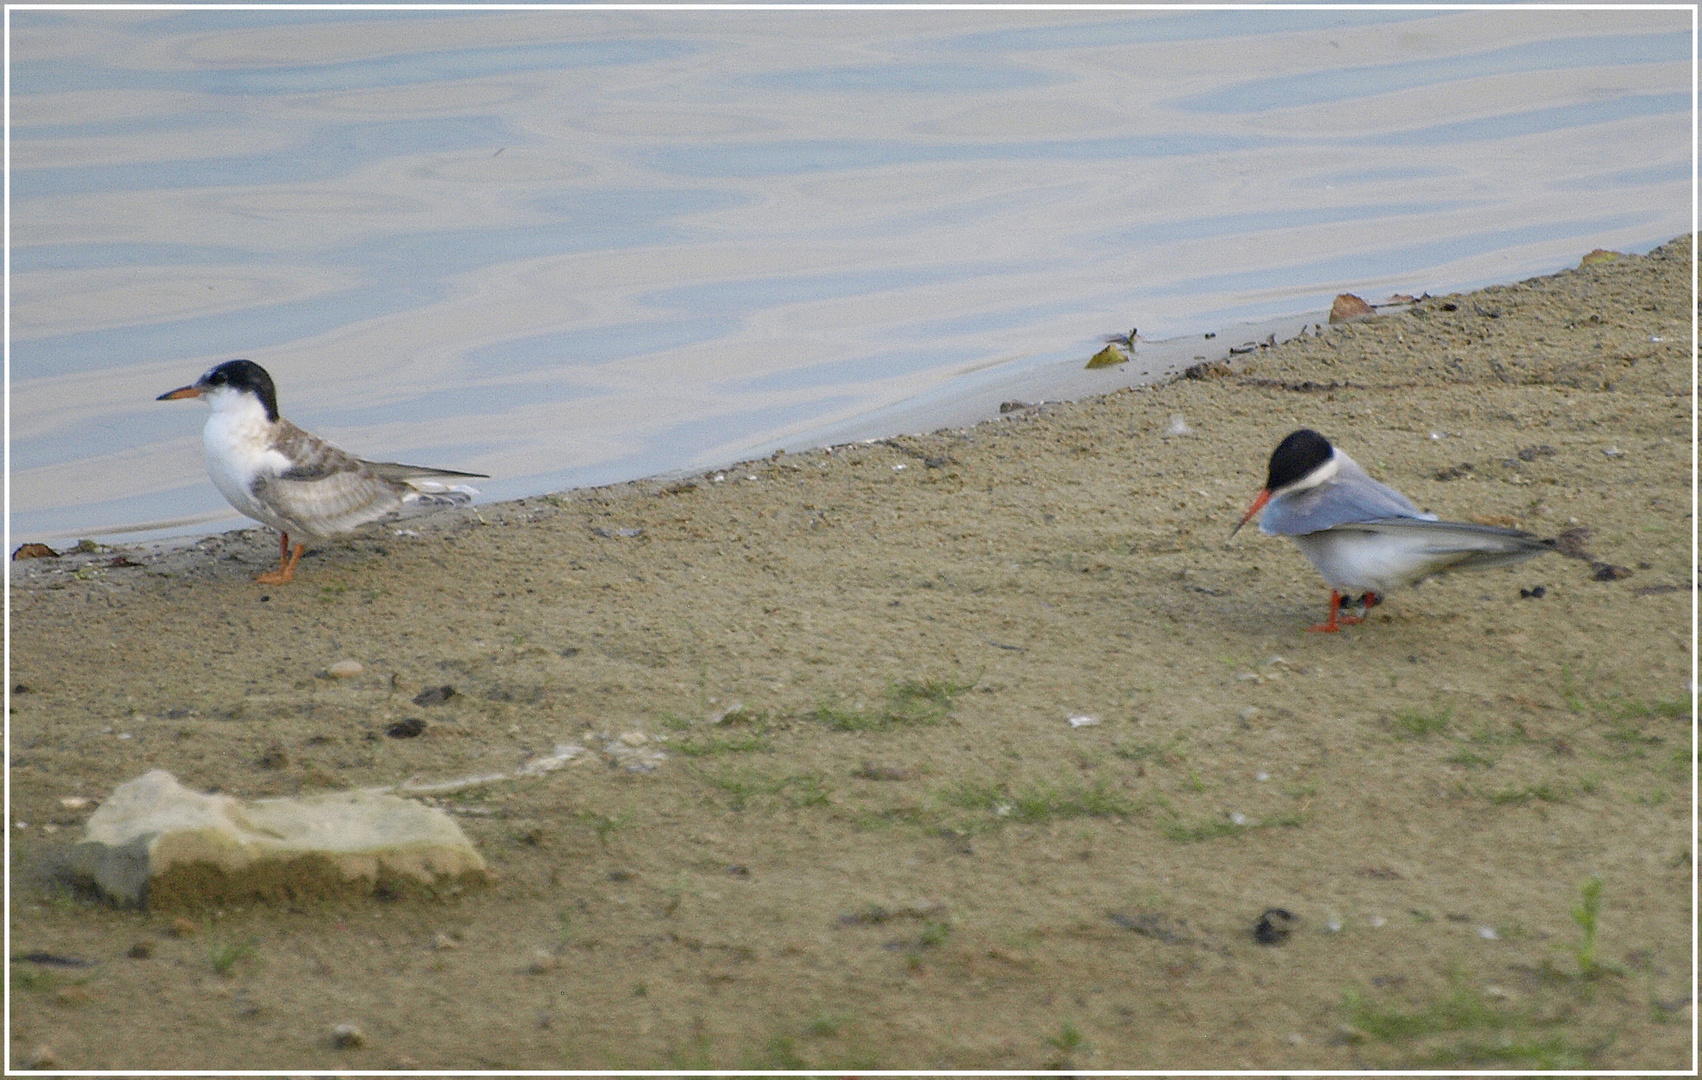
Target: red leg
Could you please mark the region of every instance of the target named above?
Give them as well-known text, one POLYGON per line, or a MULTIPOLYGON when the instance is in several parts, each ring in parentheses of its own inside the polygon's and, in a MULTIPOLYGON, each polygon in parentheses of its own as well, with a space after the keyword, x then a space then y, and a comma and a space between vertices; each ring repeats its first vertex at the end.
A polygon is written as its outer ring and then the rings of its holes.
MULTIPOLYGON (((1342 597, 1339 591, 1332 590, 1330 601, 1329 617, 1326 623, 1314 626, 1308 628, 1309 632, 1328 633, 1337 633, 1340 629, 1340 621, 1350 621, 1346 619, 1338 620, 1342 597)), ((1359 619, 1350 619, 1356 623, 1359 619)))

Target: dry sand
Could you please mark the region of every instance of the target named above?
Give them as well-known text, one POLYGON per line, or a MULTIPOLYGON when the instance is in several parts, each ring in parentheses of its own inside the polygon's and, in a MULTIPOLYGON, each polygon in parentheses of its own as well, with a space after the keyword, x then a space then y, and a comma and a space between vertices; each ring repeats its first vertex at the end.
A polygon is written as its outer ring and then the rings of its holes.
POLYGON ((1683 239, 1651 254, 1417 306, 1239 358, 1235 368, 951 431, 768 459, 690 483, 653 481, 527 500, 363 535, 315 553, 285 589, 249 580, 276 557, 272 533, 224 534, 167 556, 126 549, 12 565, 12 700, 12 1061, 75 1068, 1286 1068, 1435 1067, 1677 1069, 1691 1061, 1690 243, 1683 239), (575 766, 441 796, 493 864, 494 887, 432 901, 212 905, 187 911, 117 911, 65 883, 58 868, 89 810, 65 807, 154 767, 241 797, 508 771, 564 742, 588 747, 575 766), (1549 536, 1577 523, 1596 559, 1631 571, 1604 581, 1588 561, 1555 557, 1403 591, 1342 635, 1309 635, 1327 591, 1290 543, 1230 528, 1260 485, 1270 447, 1300 424, 1323 430, 1374 473, 1446 517, 1513 523, 1549 536), (1602 880, 1593 973, 1576 909, 1593 874, 1602 880), (1251 931, 1269 907, 1296 915, 1286 940, 1261 945, 1251 931), (93 962, 77 968, 18 959, 36 952, 93 962), (422 718, 422 736, 388 738, 386 726, 422 718), (415 706, 416 693, 448 684, 447 703, 415 706), (350 680, 323 674, 342 659, 365 666, 350 680))

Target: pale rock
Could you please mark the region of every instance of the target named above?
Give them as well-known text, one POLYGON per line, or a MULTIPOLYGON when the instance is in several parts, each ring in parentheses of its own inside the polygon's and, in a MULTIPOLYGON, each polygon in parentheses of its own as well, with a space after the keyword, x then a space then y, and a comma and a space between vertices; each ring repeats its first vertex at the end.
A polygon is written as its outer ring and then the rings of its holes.
POLYGON ((248 801, 190 791, 164 770, 155 770, 119 786, 86 823, 84 836, 71 852, 72 872, 93 881, 109 898, 126 903, 195 903, 240 896, 293 896, 337 891, 372 892, 382 883, 431 885, 456 880, 483 881, 486 864, 453 820, 440 810, 390 795, 358 791, 248 801))
POLYGON ((350 678, 361 674, 365 668, 360 662, 352 660, 342 660, 331 665, 328 673, 335 678, 350 678))

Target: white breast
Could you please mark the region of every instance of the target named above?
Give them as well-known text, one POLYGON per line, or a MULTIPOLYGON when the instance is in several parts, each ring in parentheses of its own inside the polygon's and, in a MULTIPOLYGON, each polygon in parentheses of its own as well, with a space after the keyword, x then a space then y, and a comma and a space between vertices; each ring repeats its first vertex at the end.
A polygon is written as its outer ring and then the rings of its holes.
POLYGON ((265 413, 264 407, 254 395, 218 389, 206 395, 212 411, 203 433, 209 476, 215 486, 231 505, 244 515, 285 531, 287 526, 252 496, 252 486, 256 477, 277 475, 289 467, 288 460, 270 446, 272 426, 265 413))

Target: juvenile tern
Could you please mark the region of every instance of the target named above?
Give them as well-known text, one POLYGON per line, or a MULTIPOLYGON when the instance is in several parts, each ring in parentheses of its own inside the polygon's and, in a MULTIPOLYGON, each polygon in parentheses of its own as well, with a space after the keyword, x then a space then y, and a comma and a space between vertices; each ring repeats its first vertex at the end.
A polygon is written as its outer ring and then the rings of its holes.
POLYGON ((1328 620, 1310 631, 1337 633, 1341 624, 1360 623, 1363 618, 1338 614, 1344 598, 1362 597, 1366 609, 1380 602, 1388 591, 1451 569, 1482 569, 1513 564, 1555 549, 1552 542, 1521 531, 1467 523, 1441 521, 1433 514, 1423 512, 1401 493, 1372 479, 1360 465, 1314 430, 1300 429, 1287 436, 1271 455, 1266 483, 1234 531, 1262 512, 1260 531, 1290 537, 1332 588, 1328 620))
POLYGON ((162 394, 157 400, 202 398, 212 409, 203 433, 209 477, 230 504, 242 514, 280 531, 280 567, 255 576, 260 584, 281 585, 290 582, 307 545, 298 541, 291 550, 290 535, 324 539, 376 520, 469 503, 478 491, 468 486, 443 482, 449 478, 478 478, 481 474, 359 459, 280 417, 273 380, 260 365, 241 358, 216 365, 193 384, 162 394))

